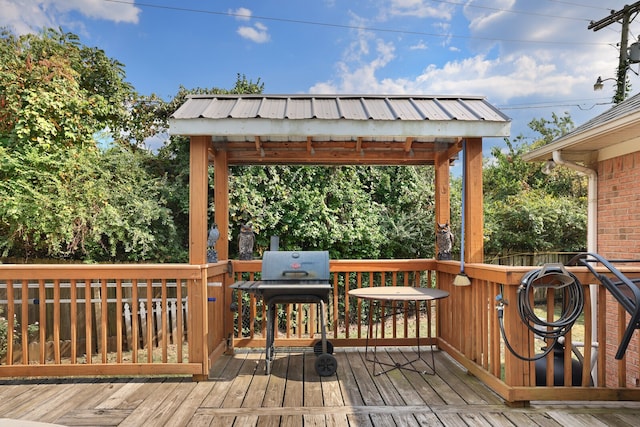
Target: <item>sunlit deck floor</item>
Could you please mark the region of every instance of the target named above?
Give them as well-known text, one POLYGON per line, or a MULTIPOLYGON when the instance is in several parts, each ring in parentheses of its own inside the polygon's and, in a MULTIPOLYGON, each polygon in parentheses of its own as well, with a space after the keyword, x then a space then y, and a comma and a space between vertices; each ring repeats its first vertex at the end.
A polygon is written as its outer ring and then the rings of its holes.
MULTIPOLYGON (((279 349, 270 375, 264 375, 263 353, 256 351, 237 351, 235 355, 222 357, 212 368, 210 381, 195 383, 189 378, 104 378, 16 380, 0 380, 0 419, 28 420, 71 426, 370 426, 525 426, 595 426, 599 425, 626 426, 637 425, 640 414, 640 402, 614 402, 596 403, 534 402, 527 408, 509 407, 496 395, 454 362, 443 352, 436 351, 436 375, 431 376, 410 371, 396 370, 377 376, 371 376, 371 362, 365 362, 362 349, 335 349, 339 368, 334 376, 320 378, 314 368, 315 356, 312 350, 279 349)), ((414 357, 413 350, 387 349, 386 355, 396 361, 414 357)), ((20 421, 0 422, 2 426, 22 425, 20 421)))

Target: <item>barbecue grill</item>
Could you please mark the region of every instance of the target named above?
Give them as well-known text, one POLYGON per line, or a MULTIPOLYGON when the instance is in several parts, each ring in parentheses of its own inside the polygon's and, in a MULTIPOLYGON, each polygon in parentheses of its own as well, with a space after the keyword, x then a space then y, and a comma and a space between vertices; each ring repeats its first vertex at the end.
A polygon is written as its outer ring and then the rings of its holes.
POLYGON ((326 307, 332 287, 329 282, 329 256, 327 251, 266 251, 263 255, 261 281, 237 281, 230 287, 262 298, 267 308, 267 315, 265 367, 266 375, 270 374, 272 362, 274 358, 274 346, 276 322, 276 305, 292 303, 311 303, 320 306, 321 341, 314 346, 314 351, 317 355, 315 363, 316 372, 321 376, 329 376, 334 374, 337 368, 337 361, 332 354, 332 347, 326 338, 326 307))

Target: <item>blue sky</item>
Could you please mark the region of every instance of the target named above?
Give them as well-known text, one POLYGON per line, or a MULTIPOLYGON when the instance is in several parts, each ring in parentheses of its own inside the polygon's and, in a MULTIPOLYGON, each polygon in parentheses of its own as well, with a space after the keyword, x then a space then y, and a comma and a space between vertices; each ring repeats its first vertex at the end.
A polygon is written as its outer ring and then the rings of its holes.
MULTIPOLYGON (((0 0, 0 25, 10 27, 17 34, 36 31, 45 26, 54 26, 78 34, 85 45, 101 47, 110 56, 125 64, 128 79, 140 93, 158 95, 169 101, 181 86, 231 88, 239 72, 254 81, 261 79, 267 93, 350 93, 456 95, 482 95, 513 119, 512 136, 535 137, 526 125, 534 118, 550 118, 552 113, 562 114, 567 110, 577 126, 610 107, 615 83, 607 80, 604 91, 593 92, 596 77, 613 78, 618 60, 621 25, 617 23, 596 32, 587 29, 591 20, 599 20, 624 7, 626 0, 594 0, 369 0, 271 0, 249 1, 153 0, 0 0)), ((640 19, 631 23, 630 44, 640 35, 640 19)), ((640 86, 639 76, 629 72, 634 94, 640 86)), ((488 147, 501 141, 488 141, 488 147)))

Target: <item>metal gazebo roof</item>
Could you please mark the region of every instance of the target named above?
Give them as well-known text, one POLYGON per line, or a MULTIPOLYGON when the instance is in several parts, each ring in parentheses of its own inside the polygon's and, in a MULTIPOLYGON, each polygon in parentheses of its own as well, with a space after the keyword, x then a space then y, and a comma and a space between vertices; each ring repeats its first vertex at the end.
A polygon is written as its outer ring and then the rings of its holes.
POLYGON ((227 150, 229 164, 433 164, 435 155, 440 152, 457 153, 462 138, 502 137, 509 135, 510 119, 481 97, 459 96, 391 95, 202 95, 192 96, 170 117, 170 133, 189 136, 212 135, 211 150, 227 150))

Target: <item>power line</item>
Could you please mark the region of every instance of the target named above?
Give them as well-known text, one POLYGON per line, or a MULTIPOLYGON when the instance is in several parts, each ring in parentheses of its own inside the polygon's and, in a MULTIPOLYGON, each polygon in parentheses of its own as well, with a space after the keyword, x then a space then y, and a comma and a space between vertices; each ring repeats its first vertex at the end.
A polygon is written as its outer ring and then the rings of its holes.
POLYGON ((448 0, 430 0, 433 2, 449 4, 471 8, 489 10, 508 13, 518 14, 548 18, 562 19, 580 21, 590 21, 590 19, 582 18, 569 17, 557 15, 544 14, 536 12, 498 8, 473 4, 468 4, 460 2, 456 2, 448 0))
MULTIPOLYGON (((251 15, 250 18, 270 21, 337 28, 401 34, 416 35, 432 37, 495 41, 511 43, 545 44, 552 45, 597 46, 603 46, 609 43, 583 42, 557 41, 548 41, 517 39, 507 39, 492 37, 467 36, 451 34, 435 33, 384 28, 360 26, 344 24, 337 24, 325 22, 283 18, 265 16, 251 15)), ((176 11, 182 12, 206 14, 220 16, 247 18, 248 15, 231 12, 223 12, 200 9, 171 6, 158 5, 150 3, 133 2, 126 0, 102 0, 106 2, 125 4, 135 6, 176 11)))
POLYGON ((608 8, 604 8, 606 7, 587 5, 573 2, 558 0, 548 0, 546 1, 557 3, 564 4, 572 6, 576 6, 581 7, 594 9, 599 10, 603 10, 608 11, 612 9, 608 8))
POLYGON ((570 101, 567 103, 562 103, 534 104, 527 105, 523 104, 519 106, 495 106, 501 110, 517 110, 540 109, 545 108, 568 107, 576 107, 583 111, 587 111, 592 109, 597 106, 608 105, 613 105, 612 101, 591 103, 587 106, 570 101))

